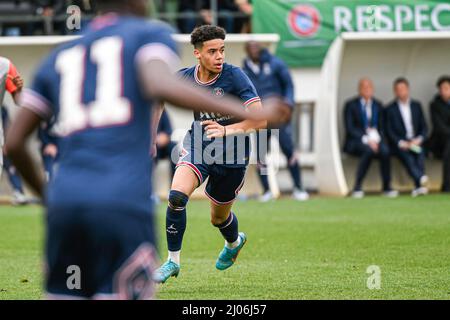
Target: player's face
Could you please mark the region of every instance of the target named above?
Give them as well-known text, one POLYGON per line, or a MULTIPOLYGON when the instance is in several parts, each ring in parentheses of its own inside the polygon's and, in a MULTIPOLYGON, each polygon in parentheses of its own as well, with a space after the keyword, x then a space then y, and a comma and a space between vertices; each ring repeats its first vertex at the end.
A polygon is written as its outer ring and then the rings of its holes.
POLYGON ((225 55, 225 51, 224 40, 220 39, 215 39, 213 40, 205 41, 202 48, 194 50, 194 54, 199 61, 202 67, 212 73, 219 73, 222 71, 225 55))
POLYGON ((450 82, 446 82, 442 83, 440 87, 439 86, 440 95, 444 101, 450 101, 450 82))

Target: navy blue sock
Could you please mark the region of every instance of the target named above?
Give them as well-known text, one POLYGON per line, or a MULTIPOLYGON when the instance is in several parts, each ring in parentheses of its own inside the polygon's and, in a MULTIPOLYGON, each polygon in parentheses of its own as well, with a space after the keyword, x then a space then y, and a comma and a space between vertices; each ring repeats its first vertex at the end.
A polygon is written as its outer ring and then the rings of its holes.
POLYGON ((229 216, 226 221, 221 224, 216 226, 219 230, 225 239, 228 243, 232 243, 236 241, 237 240, 239 236, 238 231, 238 220, 234 213, 230 212, 229 216))
POLYGON ((170 251, 177 251, 181 250, 182 243, 183 237, 186 227, 186 205, 188 201, 188 196, 181 192, 173 190, 171 190, 169 196, 169 201, 167 210, 166 215, 166 230, 168 249, 170 251))
POLYGON ((269 184, 268 180, 267 169, 266 165, 258 164, 258 175, 263 188, 264 193, 268 192, 269 190, 269 184), (264 173, 266 174, 261 174, 264 173))
POLYGON ((288 168, 293 180, 294 184, 297 189, 302 190, 301 178, 299 165, 296 159, 295 162, 291 163, 291 161, 288 165, 288 168))

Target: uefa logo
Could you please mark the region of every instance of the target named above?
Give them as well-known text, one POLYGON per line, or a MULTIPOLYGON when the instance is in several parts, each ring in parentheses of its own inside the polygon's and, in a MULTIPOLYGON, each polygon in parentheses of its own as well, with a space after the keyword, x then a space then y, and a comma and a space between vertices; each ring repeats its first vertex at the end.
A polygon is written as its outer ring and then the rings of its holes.
POLYGON ((309 37, 316 35, 320 27, 321 23, 321 16, 319 12, 316 7, 309 5, 298 5, 292 9, 289 13, 287 18, 288 26, 294 36, 302 38, 309 37))

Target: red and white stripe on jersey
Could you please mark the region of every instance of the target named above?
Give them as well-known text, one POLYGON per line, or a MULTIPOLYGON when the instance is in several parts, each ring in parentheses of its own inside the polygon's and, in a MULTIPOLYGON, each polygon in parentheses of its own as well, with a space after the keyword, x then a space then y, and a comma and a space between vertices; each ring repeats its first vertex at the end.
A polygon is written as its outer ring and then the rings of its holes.
POLYGON ((163 43, 159 43, 155 42, 156 43, 150 43, 140 48, 136 54, 135 58, 136 62, 139 66, 142 66, 150 61, 154 60, 158 60, 162 61, 168 65, 173 74, 179 69, 180 61, 179 57, 173 50, 163 43))
POLYGON ((244 103, 244 107, 246 108, 250 105, 255 102, 259 102, 261 101, 260 97, 256 97, 252 98, 248 100, 245 102, 244 103))
POLYGON ((49 119, 53 113, 51 108, 51 104, 48 100, 38 93, 30 89, 25 89, 20 97, 21 102, 20 103, 21 106, 30 110, 37 114, 41 117, 45 119, 49 119))

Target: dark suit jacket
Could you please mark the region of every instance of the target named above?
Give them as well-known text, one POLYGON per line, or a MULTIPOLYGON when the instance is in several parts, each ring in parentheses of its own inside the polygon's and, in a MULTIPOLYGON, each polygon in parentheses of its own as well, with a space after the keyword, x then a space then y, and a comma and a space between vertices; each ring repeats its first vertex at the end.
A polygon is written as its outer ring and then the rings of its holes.
MULTIPOLYGON (((390 143, 394 148, 398 149, 398 145, 400 140, 408 140, 406 136, 406 128, 404 124, 399 105, 396 100, 390 104, 386 110, 386 132, 390 143)), ((411 112, 413 124, 414 133, 414 137, 423 136, 424 142, 427 137, 428 131, 421 104, 417 101, 411 99, 411 112)))
MULTIPOLYGON (((346 134, 344 148, 344 152, 352 153, 356 145, 362 143, 362 137, 366 134, 366 130, 360 97, 356 97, 346 102, 344 109, 344 115, 346 134)), ((383 134, 384 130, 383 125, 383 110, 382 103, 376 99, 372 99, 372 121, 369 125, 376 127, 383 139, 383 134)))
POLYGON ((430 108, 430 112, 433 125, 433 132, 428 142, 428 146, 435 156, 442 157, 442 152, 445 146, 450 140, 450 104, 442 100, 442 99, 438 94, 431 103, 430 108))

